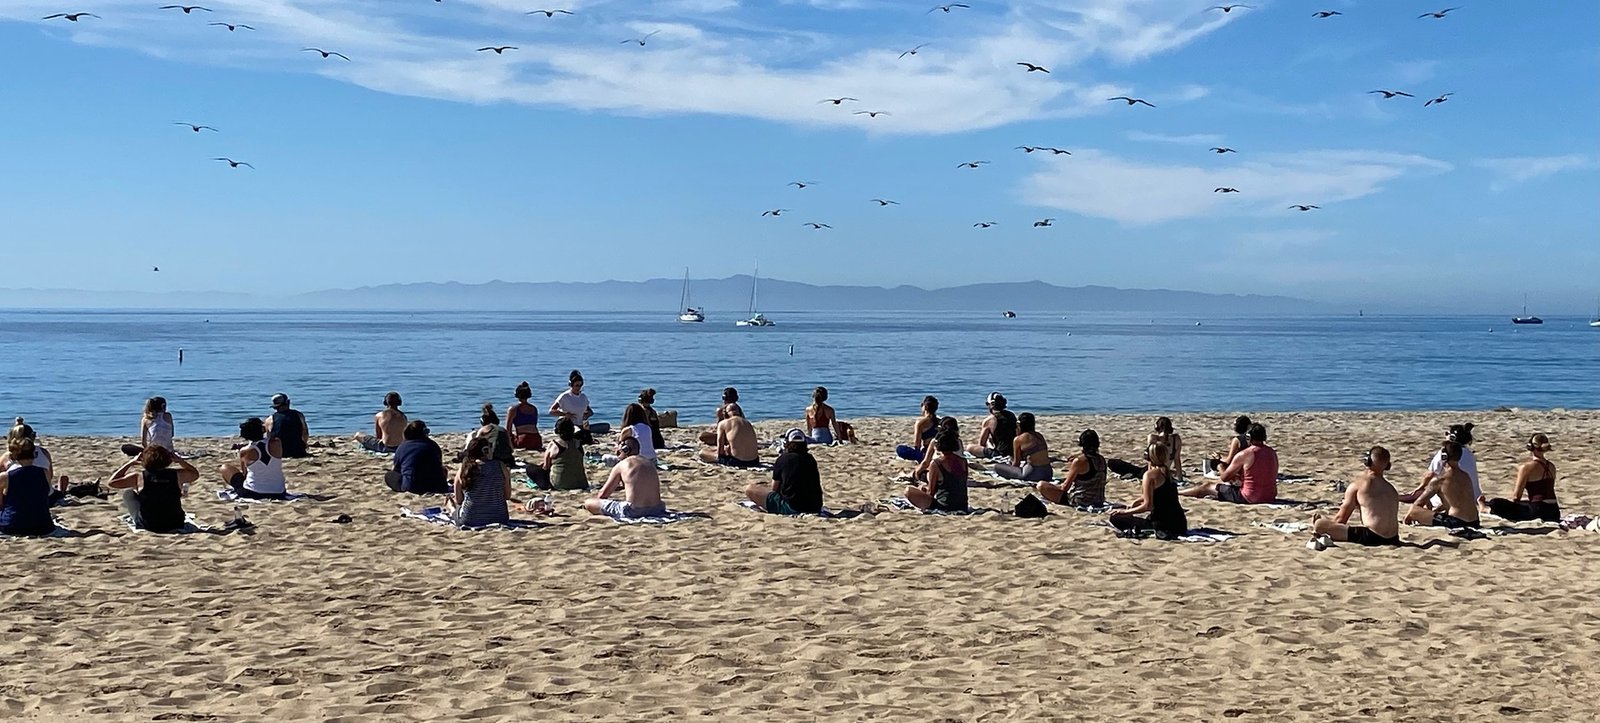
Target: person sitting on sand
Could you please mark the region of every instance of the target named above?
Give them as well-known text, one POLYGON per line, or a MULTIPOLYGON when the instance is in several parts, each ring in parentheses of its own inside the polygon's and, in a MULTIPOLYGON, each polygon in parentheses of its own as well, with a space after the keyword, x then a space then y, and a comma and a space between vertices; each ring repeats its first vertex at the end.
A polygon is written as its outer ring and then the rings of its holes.
POLYGON ((402 402, 401 396, 392 390, 384 396, 384 409, 374 415, 374 434, 358 433, 355 438, 356 442, 366 450, 377 453, 393 454, 405 440, 404 433, 408 423, 407 416, 400 409, 402 402))
POLYGON ((711 429, 699 435, 700 442, 706 446, 716 446, 717 425, 724 421, 736 411, 742 416, 742 409, 739 404, 739 394, 736 387, 724 387, 721 397, 722 402, 715 412, 714 416, 715 422, 711 429))
POLYGON ((657 461, 658 453, 654 444, 654 433, 647 420, 647 416, 644 406, 638 403, 632 403, 625 408, 622 419, 621 436, 625 438, 631 437, 639 440, 639 455, 653 462, 657 461))
MULTIPOLYGON (((1234 437, 1230 441, 1226 451, 1220 456, 1214 456, 1209 459, 1205 460, 1203 471, 1209 475, 1218 473, 1229 466, 1238 454, 1250 446, 1248 432, 1253 422, 1248 416, 1240 415, 1233 421, 1234 437)), ((1174 466, 1174 470, 1181 471, 1181 468, 1174 466)))
POLYGON ((896 454, 900 459, 918 462, 923 461, 930 443, 937 434, 940 419, 938 415, 939 399, 929 394, 921 402, 921 414, 914 424, 910 445, 897 445, 896 454))
POLYGON ((1313 533, 1319 536, 1325 535, 1332 540, 1366 546, 1399 546, 1398 492, 1383 474, 1391 468, 1391 453, 1383 446, 1373 446, 1362 458, 1366 470, 1347 486, 1343 503, 1335 516, 1331 519, 1315 516, 1312 521, 1313 533), (1355 511, 1361 511, 1363 526, 1350 526, 1348 522, 1355 511))
POLYGON ((700 459, 709 463, 740 468, 752 468, 760 465, 759 443, 754 427, 743 415, 742 409, 734 407, 729 410, 728 417, 717 424, 717 431, 715 449, 700 452, 700 459))
POLYGON ((283 447, 284 458, 309 458, 309 429, 304 415, 291 407, 289 396, 277 392, 270 401, 274 411, 266 424, 270 439, 279 441, 283 447))
POLYGON ((187 493, 187 487, 200 479, 201 473, 189 462, 163 447, 149 446, 137 457, 127 462, 113 474, 107 487, 122 490, 122 505, 136 528, 161 533, 180 531, 188 522, 181 501, 187 493))
POLYGON ((286 479, 282 465, 282 441, 278 439, 268 439, 264 421, 258 418, 250 418, 239 425, 240 435, 247 444, 238 450, 238 461, 224 464, 219 469, 222 479, 231 486, 235 494, 242 499, 282 500, 287 498, 286 479))
POLYGON ((857 443, 853 425, 837 420, 835 409, 826 403, 829 396, 827 387, 817 386, 813 392, 813 403, 805 409, 805 419, 809 430, 808 441, 813 444, 830 445, 837 441, 857 443))
POLYGON ((658 452, 666 448, 666 442, 663 435, 660 418, 653 406, 657 391, 651 387, 641 391, 638 397, 638 403, 645 409, 646 420, 652 431, 652 445, 658 452))
POLYGON ((458 469, 449 508, 452 521, 459 527, 479 527, 510 522, 509 506, 514 504, 510 472, 506 464, 492 458, 492 443, 487 437, 476 437, 469 442, 464 459, 458 469))
MULTIPOLYGON (((1457 443, 1462 449, 1462 456, 1458 466, 1469 478, 1475 499, 1483 500, 1475 455, 1470 447, 1473 441, 1473 423, 1450 425, 1443 441, 1457 443)), ((1436 452, 1430 462, 1428 471, 1415 489, 1399 498, 1402 503, 1414 503, 1420 496, 1423 490, 1437 475, 1441 474, 1445 466, 1442 452, 1436 452)), ((1441 502, 1436 499, 1429 502, 1436 506, 1441 502)))
POLYGON ((537 406, 530 403, 532 395, 531 385, 526 381, 522 381, 515 389, 514 396, 518 401, 507 409, 505 417, 508 432, 511 436, 513 449, 529 451, 543 451, 544 445, 538 425, 540 412, 537 406))
POLYGON ((1185 512, 1181 504, 1176 475, 1170 467, 1169 452, 1164 445, 1157 443, 1148 446, 1145 453, 1147 466, 1141 482, 1141 498, 1135 505, 1111 513, 1107 521, 1121 533, 1132 534, 1151 532, 1161 539, 1175 539, 1187 533, 1188 525, 1185 512))
POLYGON ((610 431, 609 424, 590 421, 593 411, 588 398, 583 392, 584 378, 578 369, 569 373, 569 388, 555 398, 548 411, 553 417, 570 419, 581 429, 594 434, 603 434, 610 431))
POLYGON ((1174 429, 1171 419, 1162 415, 1155 420, 1154 429, 1147 439, 1147 445, 1160 444, 1167 449, 1170 457, 1169 468, 1182 477, 1182 438, 1174 429))
MULTIPOLYGON (((480 427, 468 435, 467 442, 469 446, 472 440, 481 437, 489 440, 491 447, 491 457, 510 468, 517 465, 510 433, 500 425, 501 421, 492 404, 487 402, 482 405, 480 412, 480 427)), ((463 453, 457 456, 457 461, 463 461, 465 457, 465 449, 463 453)))
POLYGON ((968 491, 969 467, 962 451, 958 429, 954 419, 946 417, 940 421, 940 430, 931 447, 936 452, 927 456, 926 485, 906 487, 905 494, 906 500, 919 509, 952 512, 966 512, 968 508, 968 491))
POLYGON ((131 457, 137 456, 147 447, 153 445, 162 446, 173 451, 173 440, 175 432, 173 417, 168 411, 165 397, 155 396, 146 400, 141 417, 139 437, 140 444, 123 444, 120 451, 131 457))
POLYGON ((556 422, 553 439, 546 446, 543 468, 548 471, 549 483, 553 489, 569 491, 589 489, 580 430, 570 418, 563 417, 556 422))
POLYGON ((1014 450, 1014 442, 1017 432, 1017 416, 1007 409, 1007 399, 998 392, 993 392, 988 395, 986 402, 990 414, 983 424, 976 444, 967 448, 968 453, 976 457, 985 458, 1009 458, 1014 450))
MULTIPOLYGON (((1005 479, 1038 482, 1044 482, 1053 479, 1053 469, 1047 440, 1036 429, 1036 420, 1034 414, 1025 412, 1017 417, 1017 431, 1010 456, 1012 460, 1019 461, 1020 465, 994 464, 991 469, 997 475, 1005 479)), ((1104 464, 1100 464, 1103 489, 1104 464)))
POLYGON ((593 499, 585 500, 584 507, 590 514, 606 516, 621 520, 664 516, 668 512, 660 494, 660 480, 658 471, 654 463, 639 456, 639 440, 629 437, 618 439, 615 453, 622 458, 612 469, 606 482, 593 499), (624 500, 609 499, 610 495, 620 488, 624 491, 624 500))
POLYGON ((1081 433, 1078 442, 1082 452, 1070 461, 1063 481, 1059 484, 1043 480, 1038 486, 1038 493, 1048 501, 1074 507, 1087 508, 1099 507, 1105 504, 1105 491, 1107 479, 1107 462, 1100 452, 1100 440, 1097 431, 1089 428, 1081 433))
POLYGON ((410 420, 403 432, 404 440, 394 454, 393 467, 385 476, 386 485, 393 491, 422 495, 429 494, 445 494, 451 492, 441 448, 429 435, 430 431, 423 420, 410 420))
POLYGON ((1539 520, 1549 522, 1558 522, 1562 519, 1560 507, 1555 494, 1556 466, 1545 457, 1552 447, 1546 434, 1534 434, 1525 444, 1530 456, 1519 468, 1511 497, 1490 499, 1482 505, 1483 510, 1509 521, 1517 522, 1539 520))
POLYGON ((808 450, 808 436, 804 430, 796 428, 785 433, 785 450, 773 464, 773 486, 756 483, 749 485, 745 491, 746 496, 763 511, 779 515, 819 514, 823 507, 823 495, 817 462, 808 450))
POLYGON ((7 438, 8 448, 10 442, 21 439, 26 439, 32 442, 35 457, 30 464, 25 464, 12 458, 8 452, 0 456, 0 469, 8 470, 23 466, 34 466, 44 470, 47 478, 53 477, 53 463, 48 450, 38 442, 37 434, 33 427, 25 422, 23 417, 16 417, 13 426, 8 433, 7 438))
POLYGON ((0 472, 0 534, 12 536, 45 536, 54 533, 56 526, 49 508, 65 495, 65 487, 52 488, 49 470, 35 465, 37 454, 34 440, 25 436, 8 440, 6 456, 16 465, 0 472))
POLYGON ((1214 482, 1208 481, 1197 484, 1181 491, 1181 495, 1197 498, 1214 498, 1221 501, 1239 504, 1266 504, 1276 500, 1277 492, 1278 458, 1276 451, 1266 444, 1267 432, 1264 425, 1256 423, 1249 425, 1246 435, 1250 446, 1233 456, 1233 460, 1220 475, 1220 481, 1214 482))
POLYGON ((1480 524, 1478 497, 1474 495, 1470 478, 1459 465, 1463 455, 1463 445, 1448 441, 1441 448, 1444 466, 1440 473, 1432 476, 1405 519, 1406 523, 1454 529, 1477 528, 1480 524), (1436 497, 1441 501, 1437 506, 1430 506, 1427 502, 1436 497))

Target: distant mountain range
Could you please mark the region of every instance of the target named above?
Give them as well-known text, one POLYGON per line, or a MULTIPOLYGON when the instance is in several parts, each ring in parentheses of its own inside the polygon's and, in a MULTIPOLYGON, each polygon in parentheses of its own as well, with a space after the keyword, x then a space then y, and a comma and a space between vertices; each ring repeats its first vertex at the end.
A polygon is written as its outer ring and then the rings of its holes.
MULTIPOLYGON (((679 306, 682 279, 655 279, 641 282, 611 281, 587 283, 544 282, 434 283, 399 284, 321 291, 278 297, 210 292, 129 293, 56 290, 0 290, 0 307, 16 308, 297 309, 431 310, 509 309, 563 311, 673 311, 679 306)), ((1097 286, 1065 287, 1039 282, 990 283, 935 289, 913 287, 823 286, 772 279, 760 280, 760 311, 919 310, 970 311, 1175 311, 1221 313, 1313 313, 1331 310, 1324 304, 1290 297, 1210 294, 1186 291, 1123 289, 1097 286)), ((750 304, 752 276, 741 275, 724 278, 695 280, 690 283, 692 303, 712 312, 745 312, 750 304)))

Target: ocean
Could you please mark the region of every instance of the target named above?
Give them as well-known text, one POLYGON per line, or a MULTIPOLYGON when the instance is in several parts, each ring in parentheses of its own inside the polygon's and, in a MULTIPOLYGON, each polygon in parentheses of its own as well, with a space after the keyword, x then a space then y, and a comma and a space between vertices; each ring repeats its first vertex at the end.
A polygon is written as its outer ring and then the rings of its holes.
POLYGON ((827 386, 841 417, 915 415, 922 395, 938 395, 947 414, 979 414, 988 391, 1004 392, 1013 410, 1039 413, 1345 410, 1440 410, 1521 407, 1600 409, 1600 332, 1578 317, 1547 319, 1543 326, 1513 327, 1504 316, 1280 316, 1216 318, 1144 313, 1032 313, 1008 320, 995 313, 772 312, 776 328, 736 329, 733 313, 713 314, 704 325, 679 325, 671 313, 1 311, 0 416, 23 416, 45 435, 135 435, 144 398, 165 395, 181 435, 231 435, 244 418, 267 414, 272 393, 287 392, 319 435, 367 430, 385 392, 401 392, 405 411, 439 431, 469 429, 486 400, 503 412, 518 381, 529 381, 542 408, 563 390, 569 370, 582 369, 597 419, 614 421, 643 387, 658 389, 657 409, 677 409, 686 423, 709 420, 724 385, 739 387, 743 409, 754 419, 799 418, 815 385, 827 386))

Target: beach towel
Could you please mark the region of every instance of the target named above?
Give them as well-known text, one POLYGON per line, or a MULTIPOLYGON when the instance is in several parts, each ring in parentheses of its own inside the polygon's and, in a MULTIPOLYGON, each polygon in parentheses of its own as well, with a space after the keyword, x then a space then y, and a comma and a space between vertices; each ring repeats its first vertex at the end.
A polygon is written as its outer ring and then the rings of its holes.
POLYGON ((618 518, 607 515, 602 517, 623 524, 665 524, 698 519, 709 519, 711 515, 701 512, 694 512, 676 511, 668 509, 661 516, 630 518, 618 518))
POLYGON ((1273 509, 1281 509, 1312 510, 1326 506, 1330 503, 1319 501, 1305 501, 1283 498, 1279 498, 1273 502, 1251 506, 1273 509))
POLYGON ((1001 513, 998 509, 983 507, 971 507, 964 511, 923 510, 917 507, 904 497, 893 497, 883 502, 894 509, 916 511, 929 515, 962 516, 971 516, 992 513, 1001 513))
POLYGON ((152 533, 152 531, 141 528, 135 525, 131 516, 127 514, 120 515, 118 519, 128 530, 138 533, 167 534, 190 534, 211 532, 211 528, 198 523, 193 513, 187 513, 185 521, 185 525, 180 529, 159 533, 152 533))
POLYGON ((310 499, 310 495, 293 493, 288 493, 285 499, 256 499, 239 497, 236 491, 232 489, 225 489, 216 491, 216 496, 219 501, 241 503, 287 503, 310 499))
POLYGON ((514 519, 507 522, 481 526, 463 527, 457 526, 448 513, 441 508, 435 507, 426 508, 419 511, 414 511, 409 508, 401 507, 399 512, 401 517, 468 531, 503 530, 520 530, 543 528, 545 523, 514 519))
POLYGON ((1012 487, 1032 489, 1037 486, 1038 482, 1011 479, 1003 477, 991 470, 981 470, 978 475, 984 481, 969 483, 969 487, 1012 487))
POLYGON ((771 464, 766 462, 758 462, 756 465, 747 467, 738 467, 707 462, 705 460, 696 458, 696 462, 702 466, 718 469, 723 469, 741 472, 770 472, 772 468, 771 464))
POLYGON ((1304 533, 1311 529, 1311 525, 1303 522, 1252 522, 1253 525, 1278 531, 1287 534, 1296 535, 1304 533))
MULTIPOLYGON (((814 517, 824 519, 852 519, 867 514, 869 514, 859 509, 850 509, 830 510, 824 507, 821 512, 816 514, 804 513, 793 515, 773 515, 777 517, 794 517, 799 518, 814 517)), ((739 500, 738 505, 748 510, 762 514, 768 514, 751 500, 739 500)))
POLYGON ((65 526, 59 519, 55 519, 55 528, 50 534, 39 536, 10 536, 0 531, 0 540, 17 540, 84 537, 84 533, 73 530, 65 526))

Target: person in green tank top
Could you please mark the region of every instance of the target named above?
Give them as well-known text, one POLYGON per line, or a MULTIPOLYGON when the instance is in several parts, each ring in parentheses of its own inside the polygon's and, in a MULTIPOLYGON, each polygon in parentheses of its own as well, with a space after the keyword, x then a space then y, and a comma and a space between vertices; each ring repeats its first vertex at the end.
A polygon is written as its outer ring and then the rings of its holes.
POLYGON ((547 447, 545 455, 545 468, 550 472, 550 485, 557 490, 589 490, 581 441, 577 427, 570 418, 563 417, 555 424, 555 438, 547 447))

